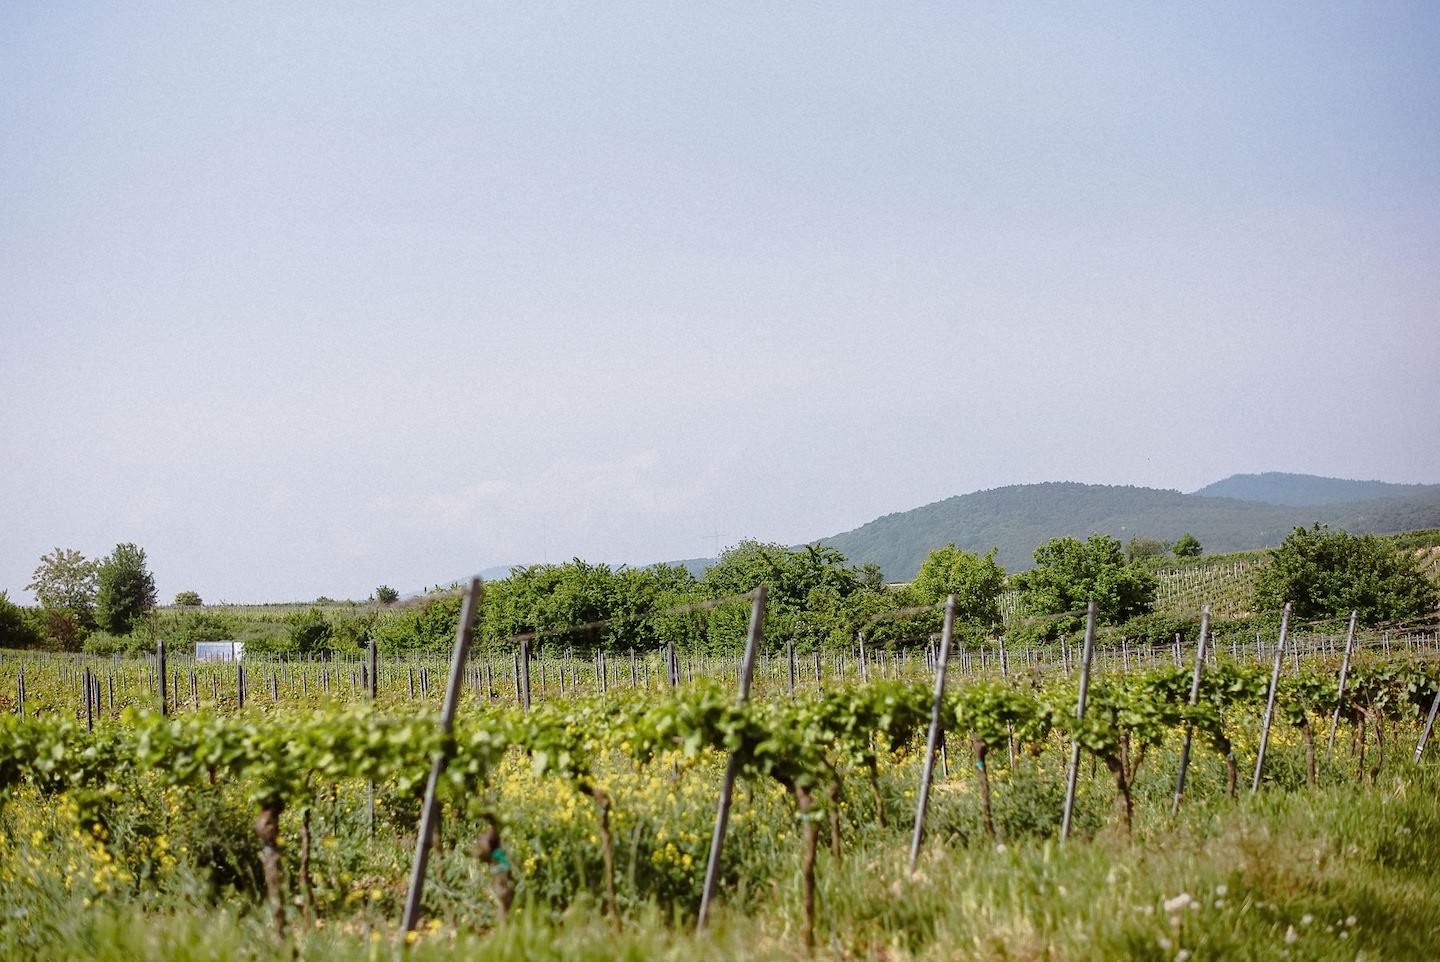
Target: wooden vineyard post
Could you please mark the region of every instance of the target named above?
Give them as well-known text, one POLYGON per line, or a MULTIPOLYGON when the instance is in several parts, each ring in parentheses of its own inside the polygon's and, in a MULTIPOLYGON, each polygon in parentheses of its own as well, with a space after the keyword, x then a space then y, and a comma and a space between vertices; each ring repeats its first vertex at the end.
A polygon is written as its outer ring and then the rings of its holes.
MULTIPOLYGON (((735 784, 741 759, 732 752, 728 758, 720 795, 705 876, 696 929, 703 929, 707 923, 718 883, 719 870, 735 784)), ((748 701, 751 678, 755 659, 764 625, 767 587, 764 583, 755 589, 744 657, 739 679, 738 702, 743 705, 748 701)))
POLYGON ((861 682, 865 683, 869 681, 868 674, 868 669, 865 646, 865 634, 862 630, 858 635, 859 675, 861 682))
POLYGON ((85 702, 85 716, 87 731, 93 731, 93 718, 91 696, 91 672, 88 666, 84 669, 83 682, 83 686, 85 702))
POLYGON ((917 807, 908 862, 908 870, 911 875, 915 873, 922 839, 936 754, 940 744, 942 728, 942 713, 948 656, 953 629, 954 612, 956 604, 955 596, 951 593, 946 600, 936 668, 934 696, 920 783, 917 800, 917 807))
POLYGON ((788 678, 788 691, 792 696, 795 690, 796 676, 796 663, 793 643, 793 639, 787 638, 786 644, 787 650, 788 678))
POLYGON ((162 717, 169 714, 167 695, 167 683, 166 648, 164 640, 159 639, 156 646, 157 669, 160 710, 162 717))
MULTIPOLYGON (((368 696, 372 711, 378 695, 378 652, 376 639, 369 638, 367 655, 368 665, 368 696)), ((367 782, 367 826, 369 834, 373 836, 375 828, 375 782, 370 778, 367 782)))
MULTIPOLYGON (((1095 628, 1097 615, 1097 604, 1092 600, 1088 606, 1084 646, 1080 670, 1080 681, 1075 718, 1083 721, 1085 711, 1091 667, 1094 651, 1095 628)), ((1068 838, 1073 820, 1073 811, 1078 779, 1081 750, 1079 739, 1072 739, 1072 749, 1068 772, 1060 838, 1062 844, 1068 838)))
POLYGON ((519 674, 522 697, 521 703, 524 711, 528 712, 532 706, 529 665, 529 650, 528 639, 522 638, 520 642, 518 655, 519 663, 519 674))
MULTIPOLYGON (((434 759, 428 779, 417 832, 416 847, 402 920, 402 931, 414 931, 419 920, 426 868, 439 816, 437 793, 440 779, 448 760, 448 753, 442 752, 434 759)), ((462 605, 440 721, 440 729, 447 743, 452 732, 463 683, 463 671, 471 643, 474 624, 481 599, 482 581, 477 577, 472 580, 462 605)))
POLYGON ((1327 764, 1332 758, 1334 744, 1344 697, 1346 683, 1355 637, 1358 611, 1352 609, 1338 682, 1337 700, 1333 713, 1327 743, 1326 758, 1327 764))
POLYGON ((1414 764, 1419 763, 1433 728, 1440 705, 1440 688, 1439 687, 1433 697, 1426 722, 1413 757, 1414 764))
MULTIPOLYGON (((1202 610, 1200 633, 1192 682, 1188 704, 1192 709, 1198 704, 1201 680, 1206 654, 1211 612, 1210 605, 1205 605, 1202 610)), ((1185 731, 1171 812, 1172 816, 1178 813, 1183 794, 1193 738, 1193 725, 1187 721, 1185 731)), ((1176 638, 1177 654, 1179 650, 1180 637, 1177 633, 1176 638)))
POLYGON ((236 658, 236 665, 237 705, 237 710, 244 708, 245 692, 245 674, 243 664, 239 658, 236 658))
POLYGON ((1278 681, 1285 649, 1292 606, 1288 601, 1284 608, 1267 697, 1266 709, 1263 717, 1261 735, 1257 753, 1256 765, 1252 781, 1251 794, 1256 794, 1259 790, 1277 693, 1278 681))

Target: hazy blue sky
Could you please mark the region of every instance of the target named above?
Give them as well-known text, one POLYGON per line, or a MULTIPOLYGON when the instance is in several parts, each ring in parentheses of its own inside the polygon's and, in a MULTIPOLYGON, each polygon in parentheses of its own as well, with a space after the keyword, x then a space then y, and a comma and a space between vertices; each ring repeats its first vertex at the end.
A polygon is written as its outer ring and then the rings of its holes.
POLYGON ((0 587, 19 599, 41 554, 59 545, 99 556, 122 540, 146 547, 163 599, 190 588, 212 602, 366 595, 380 582, 408 590, 498 564, 582 557, 621 563, 698 556, 747 536, 798 543, 957 493, 1011 483, 1063 479, 1192 489, 1236 471, 1287 470, 1397 481, 1440 481, 1440 3, 953 3, 50 3, 0 4, 0 587))

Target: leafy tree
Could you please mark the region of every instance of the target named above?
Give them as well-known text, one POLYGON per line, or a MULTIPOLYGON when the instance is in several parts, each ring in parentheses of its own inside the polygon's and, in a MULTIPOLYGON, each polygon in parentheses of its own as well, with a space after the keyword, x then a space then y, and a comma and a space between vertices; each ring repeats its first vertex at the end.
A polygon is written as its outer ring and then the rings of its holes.
POLYGON ((197 592, 188 590, 177 593, 174 600, 174 605, 178 607, 199 607, 203 605, 201 597, 197 592))
MULTIPOLYGON (((871 612, 893 606, 893 597, 887 594, 873 566, 855 567, 836 548, 815 544, 795 549, 751 540, 726 549, 716 565, 707 570, 701 589, 713 599, 745 593, 764 583, 769 586, 765 636, 768 647, 777 649, 793 638, 801 649, 824 643, 848 645, 871 612)), ((733 644, 742 637, 748 620, 748 611, 729 605, 714 612, 710 620, 712 643, 733 644)))
POLYGON ((387 585, 381 585, 375 589, 374 594, 375 598, 379 603, 388 605, 396 602, 399 598, 399 591, 387 585))
POLYGON ((1165 554, 1166 546, 1163 542, 1144 536, 1138 536, 1131 539, 1125 548, 1130 561, 1135 561, 1145 558, 1159 557, 1165 554))
POLYGON ((43 640, 40 633, 31 622, 23 608, 11 602, 4 591, 0 591, 0 648, 21 649, 39 647, 43 640))
POLYGON ((157 596, 154 580, 147 567, 145 551, 132 543, 117 544, 111 554, 101 561, 98 568, 98 592, 95 608, 96 623, 102 628, 114 634, 128 634, 142 617, 156 606, 157 596))
MULTIPOLYGON (((1134 564, 1127 563, 1119 540, 1104 534, 1093 534, 1084 542, 1072 537, 1053 539, 1038 547, 1034 554, 1036 567, 1016 577, 1026 609, 1035 614, 1059 614, 1075 612, 1086 607, 1090 600, 1097 601, 1100 619, 1106 623, 1118 623, 1152 610, 1157 584, 1156 577, 1134 564)), ((1080 616, 1068 619, 1072 627, 1083 622, 1080 616)))
POLYGON ((1192 534, 1187 531, 1176 540, 1172 548, 1173 554, 1178 558, 1188 558, 1199 557, 1203 551, 1202 543, 1192 534))
POLYGON ((817 588, 832 588, 842 597, 872 585, 875 572, 851 566, 839 550, 823 545, 809 545, 796 549, 750 540, 727 549, 716 564, 706 571, 704 582, 707 591, 714 597, 750 592, 763 582, 769 585, 769 604, 778 607, 803 608, 811 591, 817 588))
POLYGON ((1357 609, 1363 624, 1411 618, 1433 611, 1440 605, 1440 596, 1409 553, 1396 551, 1392 545, 1371 534, 1358 536, 1316 525, 1311 528, 1296 527, 1280 546, 1270 551, 1269 561, 1256 578, 1255 599, 1256 608, 1280 608, 1286 601, 1292 603, 1295 616, 1302 619, 1337 617, 1357 609))
POLYGON ((957 596, 956 619, 986 627, 998 626, 1001 620, 998 599, 1004 589, 1005 571, 994 561, 998 548, 993 548, 983 556, 964 551, 952 543, 930 552, 907 591, 914 604, 928 604, 940 602, 952 593, 957 596))
POLYGON ((94 625, 94 609, 99 580, 99 563, 87 559, 78 550, 57 548, 51 554, 43 555, 32 576, 32 581, 25 587, 33 592, 42 607, 52 611, 69 611, 82 630, 94 625))

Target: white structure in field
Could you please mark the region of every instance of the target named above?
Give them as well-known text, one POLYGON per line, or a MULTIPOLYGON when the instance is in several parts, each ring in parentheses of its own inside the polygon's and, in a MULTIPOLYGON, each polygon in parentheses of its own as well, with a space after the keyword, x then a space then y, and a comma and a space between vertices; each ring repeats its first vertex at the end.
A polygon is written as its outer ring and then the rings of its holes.
POLYGON ((202 641, 196 643, 195 661, 235 661, 243 658, 244 648, 244 642, 240 641, 227 640, 223 641, 202 641))

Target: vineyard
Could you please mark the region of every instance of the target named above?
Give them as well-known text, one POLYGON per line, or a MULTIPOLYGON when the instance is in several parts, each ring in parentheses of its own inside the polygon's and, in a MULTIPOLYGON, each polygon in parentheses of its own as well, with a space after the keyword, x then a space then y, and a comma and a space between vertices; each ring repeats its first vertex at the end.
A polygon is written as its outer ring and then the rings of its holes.
MULTIPOLYGON (((1235 827, 1305 832, 1331 818, 1412 819, 1436 828, 1436 766, 1421 754, 1440 689, 1436 634, 1297 635, 1206 649, 1099 647, 1091 640, 1080 649, 1007 651, 1002 644, 950 651, 949 618, 942 632, 906 649, 819 654, 683 655, 672 647, 622 658, 533 655, 523 642, 509 659, 371 659, 352 662, 201 663, 6 654, 8 714, 0 724, 0 808, 5 958, 39 957, 76 939, 140 939, 148 955, 200 938, 196 918, 208 918, 249 957, 295 951, 306 957, 400 951, 530 957, 565 946, 591 956, 884 957, 1222 957, 1260 939, 1305 946, 1309 958, 1353 958, 1356 945, 1426 954, 1434 927, 1398 929, 1356 901, 1326 932, 1268 893, 1276 866, 1245 855, 1252 873, 1197 857, 1235 827), (1104 922, 1078 899, 1088 883, 1113 893, 1125 872, 1122 914, 1104 922), (1168 848, 1192 853, 1182 865, 1164 860, 1168 848), (753 924, 771 934, 735 940, 753 924)), ((1383 863, 1414 858, 1420 835, 1383 842, 1383 863)), ((1334 888, 1310 891, 1287 876, 1285 899, 1300 905, 1334 888)), ((1364 875, 1353 845, 1323 855, 1364 875)), ((760 637, 764 602, 756 600, 751 639, 760 637)))

